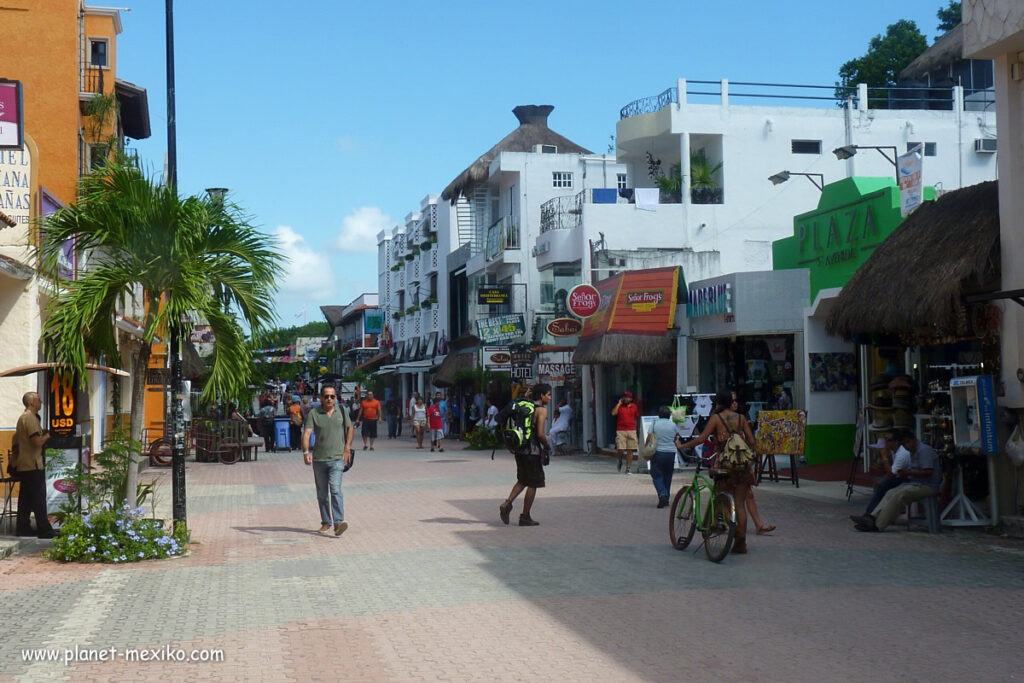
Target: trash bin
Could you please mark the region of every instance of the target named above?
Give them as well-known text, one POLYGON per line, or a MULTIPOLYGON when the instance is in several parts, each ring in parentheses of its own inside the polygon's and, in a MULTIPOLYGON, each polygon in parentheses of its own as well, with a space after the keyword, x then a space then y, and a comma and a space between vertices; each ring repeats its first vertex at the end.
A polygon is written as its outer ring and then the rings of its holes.
POLYGON ((275 440, 274 444, 276 450, 290 450, 290 439, 289 426, 290 422, 289 418, 275 417, 274 422, 275 430, 274 428, 275 440))

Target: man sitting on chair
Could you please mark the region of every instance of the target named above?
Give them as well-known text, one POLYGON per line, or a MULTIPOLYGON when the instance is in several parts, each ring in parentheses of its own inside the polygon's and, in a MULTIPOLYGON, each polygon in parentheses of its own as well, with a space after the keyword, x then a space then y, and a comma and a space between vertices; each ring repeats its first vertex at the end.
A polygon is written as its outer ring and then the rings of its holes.
POLYGON ((856 530, 866 532, 882 531, 890 525, 908 503, 924 499, 938 494, 941 485, 942 475, 938 455, 934 449, 919 442, 912 432, 897 429, 894 433, 895 439, 910 453, 909 461, 903 469, 900 469, 895 473, 906 481, 885 493, 881 500, 870 513, 854 520, 856 530))

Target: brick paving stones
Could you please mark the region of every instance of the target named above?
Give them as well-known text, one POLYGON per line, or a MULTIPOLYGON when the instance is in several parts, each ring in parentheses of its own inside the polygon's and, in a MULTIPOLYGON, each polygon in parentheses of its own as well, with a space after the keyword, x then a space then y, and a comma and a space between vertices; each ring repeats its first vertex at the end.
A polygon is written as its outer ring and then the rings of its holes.
POLYGON ((678 553, 667 542, 667 510, 658 510, 649 477, 617 475, 614 460, 582 457, 554 458, 533 511, 541 527, 503 526, 496 511, 514 481, 511 457, 449 448, 444 454, 416 451, 409 440, 380 440, 374 453, 360 451, 356 467, 343 478, 350 529, 340 538, 319 535, 312 474, 297 452, 260 455, 259 461, 232 465, 188 463, 189 523, 195 543, 185 558, 125 566, 58 564, 40 557, 38 544, 0 562, 0 680, 326 680, 395 681, 420 680, 696 680, 747 681, 1006 680, 1016 675, 1015 639, 1024 605, 1024 542, 961 529, 934 536, 898 529, 881 534, 857 534, 845 518, 864 504, 839 497, 840 484, 795 487, 766 483, 756 490, 763 517, 780 528, 770 536, 750 536, 750 554, 711 564, 698 547, 678 553), (167 649, 200 655, 222 650, 223 662, 153 661, 25 662, 21 651, 30 648, 75 649, 167 649))

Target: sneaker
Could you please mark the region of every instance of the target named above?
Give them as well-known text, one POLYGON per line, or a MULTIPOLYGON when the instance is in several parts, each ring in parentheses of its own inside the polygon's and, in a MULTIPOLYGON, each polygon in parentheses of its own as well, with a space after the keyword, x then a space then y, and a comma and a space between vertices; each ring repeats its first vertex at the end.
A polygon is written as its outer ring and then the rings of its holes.
POLYGON ((528 516, 524 515, 520 515, 519 520, 519 526, 536 526, 540 524, 537 522, 528 516))
POLYGON ((365 443, 364 446, 364 450, 368 450, 368 447, 365 443))
POLYGON ((624 473, 626 475, 630 475, 631 473, 629 468, 627 468, 624 473))
POLYGON ((444 452, 444 448, 442 447, 438 449, 440 453, 441 452, 444 452))
POLYGON ((658 500, 657 508, 663 508, 669 506, 669 501, 668 497, 659 497, 659 502, 658 500))
POLYGON ((430 451, 433 452, 435 452, 435 448, 433 447, 431 447, 430 451))
POLYGON ((504 503, 499 506, 499 513, 501 521, 507 526, 510 522, 510 513, 513 507, 511 503, 504 503))
POLYGON ((322 524, 318 530, 318 533, 323 534, 329 533, 332 528, 332 525, 330 524, 322 524))
POLYGON ((342 535, 347 529, 349 525, 347 521, 342 521, 334 525, 334 534, 336 537, 342 535))

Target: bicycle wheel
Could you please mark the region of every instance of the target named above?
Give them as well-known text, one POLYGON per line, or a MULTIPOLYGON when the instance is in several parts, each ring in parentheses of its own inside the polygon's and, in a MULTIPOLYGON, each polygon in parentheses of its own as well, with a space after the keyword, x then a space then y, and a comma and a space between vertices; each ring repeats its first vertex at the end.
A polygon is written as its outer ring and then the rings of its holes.
POLYGON ((237 463, 241 458, 241 448, 239 444, 232 442, 226 442, 221 444, 221 448, 218 452, 218 458, 220 463, 228 465, 237 463))
POLYGON ((166 467, 171 465, 173 457, 173 449, 171 441, 166 438, 159 438, 150 445, 149 450, 150 461, 153 466, 166 467))
POLYGON ((677 492, 671 505, 669 521, 671 543, 676 550, 683 550, 689 545, 694 535, 696 527, 694 512, 695 508, 694 493, 691 487, 686 487, 677 492))
POLYGON ((733 498, 730 494, 722 492, 715 495, 709 508, 708 528, 704 532, 706 554, 712 562, 721 562, 729 552, 732 546, 735 530, 735 504, 733 498))

